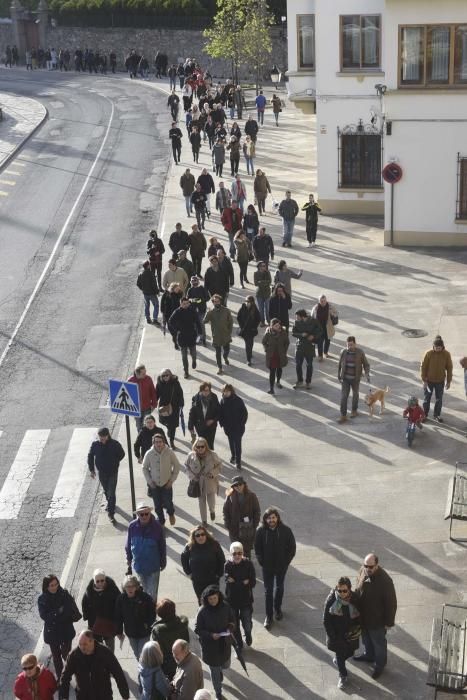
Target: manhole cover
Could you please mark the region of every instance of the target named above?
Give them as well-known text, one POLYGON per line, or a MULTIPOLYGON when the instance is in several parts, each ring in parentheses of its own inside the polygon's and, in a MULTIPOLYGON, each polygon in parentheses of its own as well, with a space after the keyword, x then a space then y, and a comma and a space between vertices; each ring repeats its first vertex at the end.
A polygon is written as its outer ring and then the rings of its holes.
POLYGON ((410 338, 419 338, 427 336, 428 334, 427 332, 421 329, 407 329, 402 332, 402 335, 407 337, 410 338))

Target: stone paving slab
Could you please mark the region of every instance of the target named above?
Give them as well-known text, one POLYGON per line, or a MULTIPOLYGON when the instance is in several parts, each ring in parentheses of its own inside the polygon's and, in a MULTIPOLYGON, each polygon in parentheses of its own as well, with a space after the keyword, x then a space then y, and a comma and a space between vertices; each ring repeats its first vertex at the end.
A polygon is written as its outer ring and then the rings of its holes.
POLYGON ((4 167, 14 156, 16 153, 35 132, 40 127, 47 117, 47 110, 41 103, 33 99, 21 96, 11 95, 5 92, 0 92, 0 106, 3 112, 3 119, 0 123, 0 169, 4 167))
MULTIPOLYGON (((306 248, 303 218, 299 218, 292 250, 280 247, 280 220, 271 212, 270 202, 263 220, 278 247, 273 269, 281 258, 305 273, 293 285, 294 308, 311 307, 323 289, 339 309, 340 321, 330 350, 334 359, 315 365, 312 394, 294 391, 293 344, 283 379, 284 388, 273 397, 267 395, 267 377, 260 338, 255 341, 253 368, 245 367, 242 342, 234 335, 231 364, 222 379, 215 375, 213 348, 200 348, 198 367, 190 380, 181 379, 187 408, 200 380, 210 379, 217 393, 224 382, 231 381, 246 400, 250 416, 244 442, 244 473, 263 506, 278 505, 297 538, 298 551, 287 578, 283 621, 267 633, 263 628, 263 593, 260 571, 255 597, 253 647, 244 652, 250 675, 248 679, 235 660, 227 673, 224 694, 227 699, 341 698, 321 622, 322 608, 327 593, 341 574, 354 578, 364 555, 374 548, 395 582, 400 605, 395 628, 389 632, 389 665, 379 682, 372 681, 366 667, 349 662, 352 684, 347 695, 353 698, 414 700, 433 696, 425 682, 431 623, 445 601, 465 601, 466 550, 448 541, 448 523, 443 519, 449 478, 456 460, 465 454, 465 399, 457 361, 465 352, 465 320, 452 310, 463 311, 466 305, 457 306, 457 295, 464 287, 467 252, 399 250, 383 248, 381 221, 349 221, 322 216, 316 249, 306 248), (410 451, 406 446, 401 412, 410 393, 421 394, 418 370, 421 356, 441 329, 455 362, 453 388, 445 394, 445 426, 427 424, 410 451), (336 424, 340 391, 336 378, 336 360, 348 334, 354 334, 370 358, 373 385, 390 387, 385 414, 370 419, 362 404, 360 416, 344 426, 336 424), (403 329, 422 326, 428 335, 420 340, 404 338, 403 329)), ((301 205, 314 190, 315 119, 286 106, 278 130, 270 122, 260 131, 255 165, 266 171, 277 200, 288 186, 301 205)), ((161 578, 160 596, 171 596, 193 624, 196 607, 191 585, 180 569, 179 557, 189 531, 198 521, 197 507, 186 495, 187 480, 182 473, 174 487, 178 523, 167 531, 168 565, 161 578)), ((122 465, 119 480, 117 527, 109 525, 102 511, 84 574, 85 583, 95 567, 102 566, 119 582, 125 570, 124 541, 130 510, 129 484, 126 466, 122 465)), ((199 167, 193 165, 185 140, 181 166, 171 168, 161 220, 165 243, 178 220, 187 228, 195 220, 186 218, 177 180, 186 167, 191 167, 196 177, 203 166, 211 169, 208 147, 202 147, 199 167)), ((157 327, 145 327, 140 358, 153 376, 166 366, 183 375, 179 356, 157 327)), ((221 521, 222 495, 236 470, 224 460, 213 532, 225 549, 229 543, 221 521)), ((136 663, 125 643, 118 655, 133 681, 136 677, 136 663)), ((207 224, 207 233, 226 241, 216 213, 207 224)), ((225 460, 229 455, 226 437, 218 430, 215 450, 225 460)), ((190 444, 178 432, 176 441, 178 458, 183 461, 190 444)), ((136 499, 145 497, 146 489, 140 468, 136 467, 136 499)), ((236 288, 228 303, 234 312, 246 293, 236 288)), ((252 187, 240 164, 250 193, 252 187)), ((140 255, 144 257, 144 231, 140 255)), ((138 691, 132 681, 133 698, 138 691)))

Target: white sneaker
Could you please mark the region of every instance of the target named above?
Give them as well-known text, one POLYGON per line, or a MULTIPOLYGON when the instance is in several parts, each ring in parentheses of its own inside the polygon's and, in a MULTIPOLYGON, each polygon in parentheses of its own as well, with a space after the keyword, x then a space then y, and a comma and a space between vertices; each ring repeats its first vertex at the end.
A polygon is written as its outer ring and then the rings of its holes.
POLYGON ((337 685, 338 689, 345 689, 348 684, 348 677, 346 676, 340 676, 337 685))
POLYGON ((308 246, 306 247, 311 248, 312 247, 312 243, 308 243, 308 246))

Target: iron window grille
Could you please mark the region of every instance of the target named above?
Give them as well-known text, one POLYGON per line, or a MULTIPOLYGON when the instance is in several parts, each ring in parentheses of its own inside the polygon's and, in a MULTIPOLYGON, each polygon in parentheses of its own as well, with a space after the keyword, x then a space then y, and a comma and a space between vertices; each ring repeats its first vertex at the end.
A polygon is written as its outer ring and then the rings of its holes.
POLYGON ((369 189, 379 189, 383 188, 382 177, 383 149, 383 131, 373 124, 366 124, 360 119, 358 124, 351 124, 337 129, 338 141, 338 188, 355 187, 369 189))

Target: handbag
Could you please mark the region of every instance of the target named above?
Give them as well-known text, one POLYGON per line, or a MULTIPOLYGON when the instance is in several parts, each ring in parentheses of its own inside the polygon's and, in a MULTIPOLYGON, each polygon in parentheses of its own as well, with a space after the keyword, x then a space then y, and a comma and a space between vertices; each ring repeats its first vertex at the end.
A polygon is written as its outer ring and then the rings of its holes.
POLYGON ((172 389, 172 391, 171 398, 168 404, 164 405, 161 406, 159 401, 158 409, 158 413, 159 417, 165 418, 171 416, 173 412, 172 400, 173 398, 174 389, 172 389))
POLYGON ((357 623, 353 625, 352 626, 346 634, 345 637, 347 641, 355 641, 359 639, 362 633, 362 629, 360 624, 358 623, 357 623))
POLYGON ((71 600, 71 616, 72 622, 77 622, 81 620, 82 616, 74 599, 70 594, 71 600))
POLYGON ((101 617, 97 617, 92 627, 93 633, 97 635, 102 637, 107 638, 115 636, 117 631, 115 625, 112 620, 109 620, 101 617))
POLYGON ((330 316, 333 327, 334 326, 338 325, 339 319, 337 315, 332 315, 330 316))
POLYGON ((195 498, 196 498, 200 497, 201 493, 200 485, 198 480, 190 480, 188 485, 187 492, 188 497, 195 498))

